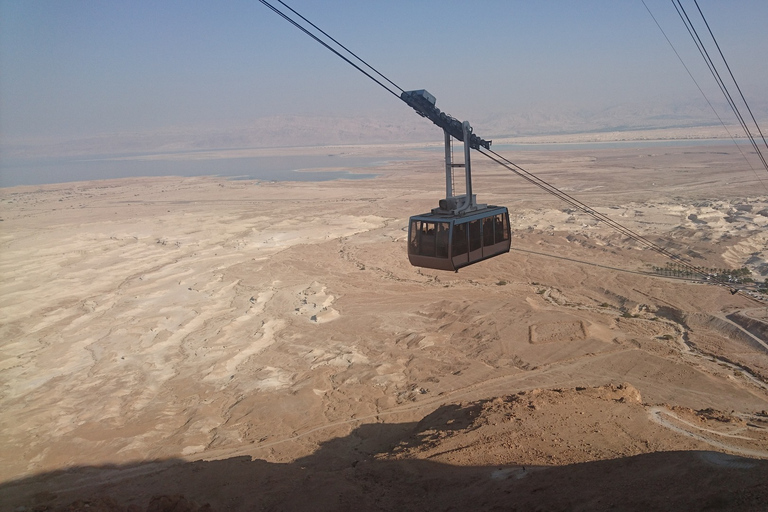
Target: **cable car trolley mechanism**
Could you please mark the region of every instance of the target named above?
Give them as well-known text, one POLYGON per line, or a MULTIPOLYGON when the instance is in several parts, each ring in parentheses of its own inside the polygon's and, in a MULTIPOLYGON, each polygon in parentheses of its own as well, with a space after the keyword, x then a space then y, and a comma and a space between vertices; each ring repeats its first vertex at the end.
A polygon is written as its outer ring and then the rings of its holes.
POLYGON ((415 266, 441 270, 456 271, 460 268, 509 252, 511 241, 508 208, 476 203, 476 197, 472 192, 470 156, 470 150, 482 147, 490 150, 491 141, 487 141, 472 133, 472 128, 468 122, 461 122, 435 108, 436 98, 425 90, 404 91, 400 97, 420 115, 429 119, 444 130, 445 146, 446 198, 439 201, 439 206, 424 214, 412 216, 409 221, 408 236, 408 255, 410 263, 415 266), (454 169, 463 167, 465 176, 465 194, 454 195, 452 175, 454 169), (456 164, 452 162, 451 137, 464 142, 464 164, 456 164))

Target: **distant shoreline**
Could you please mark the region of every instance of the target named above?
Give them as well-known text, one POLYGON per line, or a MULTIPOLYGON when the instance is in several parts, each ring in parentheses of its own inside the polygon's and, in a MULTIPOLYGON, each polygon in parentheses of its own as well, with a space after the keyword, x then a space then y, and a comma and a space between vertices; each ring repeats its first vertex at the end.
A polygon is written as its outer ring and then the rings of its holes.
MULTIPOLYGON (((394 161, 433 159, 436 150, 442 150, 443 141, 360 144, 336 144, 272 147, 194 148, 159 148, 153 151, 76 152, 73 147, 68 154, 56 155, 43 151, 37 155, 30 146, 15 155, 4 150, 0 164, 0 188, 8 187, 149 176, 180 176, 184 177, 211 176, 268 181, 320 181, 330 179, 349 179, 371 178, 376 174, 361 175, 355 171, 372 169, 394 161)), ((504 151, 559 151, 602 150, 651 147, 722 146, 745 142, 745 138, 731 139, 723 128, 708 127, 695 129, 673 129, 530 136, 522 137, 504 137, 493 139, 493 149, 504 151)))
MULTIPOLYGON (((0 155, 5 159, 60 157, 99 157, 105 155, 153 155, 157 154, 227 152, 247 151, 265 154, 283 154, 288 150, 315 151, 329 149, 367 149, 420 148, 443 145, 443 139, 439 129, 432 126, 428 133, 434 133, 434 137, 420 133, 415 135, 415 141, 388 140, 384 137, 378 140, 341 142, 322 141, 313 136, 295 137, 296 145, 273 144, 264 139, 248 137, 237 139, 201 137, 198 133, 158 133, 136 134, 116 133, 72 138, 40 139, 5 139, 0 145, 0 155)), ((743 138, 739 126, 714 126, 684 127, 628 130, 608 130, 562 133, 554 133, 518 135, 494 135, 479 127, 476 131, 497 144, 527 144, 677 140, 707 140, 743 138)))

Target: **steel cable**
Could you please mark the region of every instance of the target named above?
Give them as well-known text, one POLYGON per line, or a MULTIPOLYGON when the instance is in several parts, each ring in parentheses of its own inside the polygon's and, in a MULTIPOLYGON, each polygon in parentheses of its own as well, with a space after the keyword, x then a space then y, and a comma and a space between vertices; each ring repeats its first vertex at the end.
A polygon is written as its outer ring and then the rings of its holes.
POLYGON ((400 95, 395 92, 374 77, 359 66, 343 55, 338 51, 322 40, 278 9, 265 0, 258 0, 263 4, 292 24, 306 34, 312 38, 362 73, 375 82, 391 94, 400 99, 400 95))
MULTIPOLYGON (((679 256, 667 250, 583 203, 512 162, 490 149, 486 152, 476 147, 476 150, 491 160, 501 165, 529 182, 598 220, 605 223, 618 232, 648 248, 673 260, 692 273, 700 275, 708 279, 712 277, 684 260, 679 256)), ((342 59, 402 101, 408 104, 402 97, 335 49, 265 0, 258 0, 263 4, 342 59)), ((331 40, 402 92, 401 88, 344 46, 294 10, 285 4, 282 0, 277 0, 284 6, 331 40)), ((712 280, 717 284, 725 285, 732 288, 729 283, 716 279, 712 280)), ((750 296, 746 295, 750 299, 757 300, 750 296)), ((740 291, 736 289, 732 293, 740 291)))
POLYGON ((695 78, 668 36, 650 9, 645 2, 645 0, 641 0, 647 11, 684 68, 689 76, 716 117, 743 158, 746 163, 755 175, 757 180, 768 193, 768 185, 761 179, 749 158, 748 158, 723 120, 695 78))
POLYGON ((712 275, 689 263, 679 256, 671 252, 648 239, 599 212, 540 178, 492 150, 483 151, 478 149, 477 151, 491 160, 508 169, 530 183, 555 196, 563 201, 589 215, 596 220, 604 223, 616 231, 650 249, 672 260, 689 272, 700 276, 705 280, 730 288, 732 293, 742 292, 745 297, 762 304, 763 302, 743 292, 724 279, 712 275))
POLYGON ((704 59, 713 77, 745 132, 753 148, 756 152, 760 161, 768 173, 768 163, 762 153, 737 106, 720 75, 710 56, 704 45, 687 13, 679 0, 671 0, 674 6, 692 38, 697 48, 704 59))
POLYGON ((334 38, 321 29, 281 0, 277 1, 321 33, 357 59, 401 92, 405 91, 372 66, 334 38))
POLYGON ((768 142, 762 132, 742 92, 720 47, 701 9, 698 4, 697 0, 693 0, 696 6, 721 57, 739 93, 741 98, 749 113, 766 147, 768 148, 768 142))

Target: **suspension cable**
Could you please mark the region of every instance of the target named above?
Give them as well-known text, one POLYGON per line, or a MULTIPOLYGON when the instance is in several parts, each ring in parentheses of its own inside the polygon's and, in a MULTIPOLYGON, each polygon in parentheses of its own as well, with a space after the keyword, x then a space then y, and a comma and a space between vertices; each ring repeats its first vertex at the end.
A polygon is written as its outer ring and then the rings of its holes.
POLYGON ((735 287, 725 279, 718 276, 714 276, 687 262, 680 256, 673 253, 605 215, 599 212, 540 178, 492 150, 485 150, 478 149, 477 151, 493 161, 501 165, 530 183, 555 196, 598 221, 604 223, 616 231, 646 247, 672 260, 689 272, 719 285, 725 286, 731 289, 732 294, 740 292, 746 297, 761 304, 764 303, 735 287))
POLYGON ((298 16, 304 21, 310 25, 354 57, 364 64, 373 71, 401 92, 405 91, 372 66, 334 38, 321 29, 281 0, 278 0, 278 2, 298 16))
MULTIPOLYGON (((477 147, 476 150, 491 160, 506 168, 529 182, 598 220, 605 223, 616 231, 648 248, 673 260, 690 272, 712 280, 716 283, 732 288, 729 283, 715 276, 711 276, 700 269, 688 263, 681 257, 656 244, 639 234, 604 215, 531 173, 487 147, 487 152, 477 147)), ((408 104, 406 100, 380 81, 301 25, 265 0, 258 0, 263 4, 342 59, 402 101, 408 104)), ((284 3, 282 0, 277 0, 284 6, 360 61, 396 88, 403 92, 401 88, 344 46, 284 3)), ((732 293, 738 293, 740 289, 732 289, 732 293)), ((750 299, 757 300, 750 296, 745 294, 750 299)))
POLYGON ((692 38, 697 48, 704 59, 713 77, 745 132, 755 152, 768 173, 768 163, 762 153, 746 123, 721 77, 687 13, 679 0, 671 0, 674 6, 692 38))
POLYGON ((736 148, 742 156, 744 160, 764 189, 768 192, 768 187, 758 174, 751 161, 744 152, 741 146, 737 141, 705 93, 668 36, 650 9, 645 2, 645 0, 641 0, 647 11, 684 68, 689 76, 716 117, 736 148))
POLYGON ((542 189, 597 220, 605 223, 617 231, 626 236, 659 253, 684 265, 688 265, 681 257, 674 254, 661 247, 639 234, 624 226, 592 208, 570 195, 531 173, 492 150, 484 151, 480 150, 479 152, 493 161, 505 167, 530 183, 542 189))
POLYGON ((698 10, 719 53, 739 93, 741 98, 749 113, 766 147, 768 148, 768 142, 762 132, 759 125, 756 120, 735 78, 711 29, 702 11, 698 4, 697 0, 693 0, 698 10))
POLYGON ((322 40, 278 9, 265 0, 258 0, 263 4, 279 15, 306 34, 322 45, 372 80, 378 84, 388 92, 396 97, 400 100, 400 95, 395 92, 388 87, 338 51, 322 40))

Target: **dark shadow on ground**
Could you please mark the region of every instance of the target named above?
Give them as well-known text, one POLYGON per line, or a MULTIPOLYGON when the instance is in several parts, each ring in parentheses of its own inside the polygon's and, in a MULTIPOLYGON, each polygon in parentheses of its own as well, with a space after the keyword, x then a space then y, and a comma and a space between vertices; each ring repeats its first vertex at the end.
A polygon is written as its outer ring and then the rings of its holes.
MULTIPOLYGON (((338 511, 379 510, 643 510, 766 510, 768 499, 768 461, 742 458, 713 452, 657 452, 629 457, 562 466, 457 466, 417 459, 395 460, 374 455, 400 446, 412 447, 420 442, 417 424, 370 424, 360 426, 346 436, 327 441, 313 454, 290 463, 272 463, 246 456, 210 461, 167 460, 125 465, 76 467, 0 484, 0 509, 7 511, 85 510, 92 511, 272 511, 331 510, 338 511)), ((454 411, 438 410, 424 420, 430 421, 454 411)), ((461 428, 461 422, 445 428, 461 428)))

